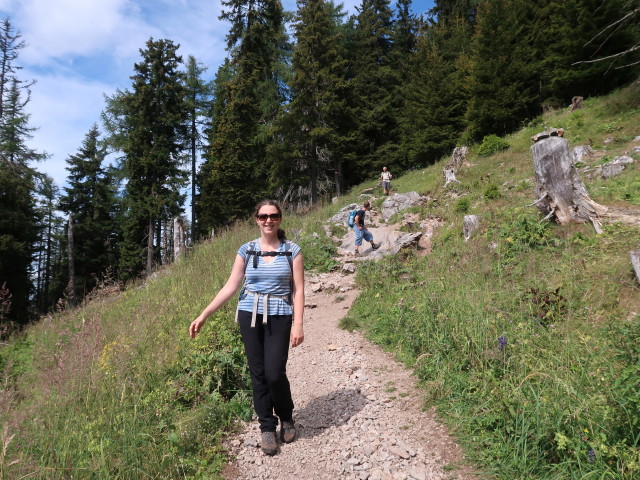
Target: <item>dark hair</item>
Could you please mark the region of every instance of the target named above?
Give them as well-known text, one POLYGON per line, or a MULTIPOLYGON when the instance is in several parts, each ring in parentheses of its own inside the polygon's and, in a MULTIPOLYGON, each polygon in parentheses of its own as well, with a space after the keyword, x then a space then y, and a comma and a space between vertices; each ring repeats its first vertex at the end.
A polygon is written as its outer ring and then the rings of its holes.
POLYGON ((370 203, 369 201, 365 201, 363 204, 363 208, 368 208, 370 207, 370 203))
MULTIPOLYGON (((271 206, 275 207, 280 215, 282 216, 282 209, 280 205, 277 201, 273 200, 265 200, 258 203, 255 208, 254 215, 257 219, 257 217, 261 208, 265 206, 271 206)), ((286 240, 286 235, 284 229, 278 229, 277 234, 279 240, 282 241, 286 240)))

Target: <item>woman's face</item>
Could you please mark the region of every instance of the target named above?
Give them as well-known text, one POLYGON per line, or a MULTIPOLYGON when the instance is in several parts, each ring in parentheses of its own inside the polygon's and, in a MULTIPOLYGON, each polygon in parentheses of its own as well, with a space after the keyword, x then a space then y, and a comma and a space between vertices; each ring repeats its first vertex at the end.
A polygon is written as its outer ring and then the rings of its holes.
POLYGON ((256 221, 260 228, 263 233, 267 234, 276 233, 280 225, 281 221, 281 215, 276 207, 271 205, 266 205, 261 207, 256 218, 256 221))

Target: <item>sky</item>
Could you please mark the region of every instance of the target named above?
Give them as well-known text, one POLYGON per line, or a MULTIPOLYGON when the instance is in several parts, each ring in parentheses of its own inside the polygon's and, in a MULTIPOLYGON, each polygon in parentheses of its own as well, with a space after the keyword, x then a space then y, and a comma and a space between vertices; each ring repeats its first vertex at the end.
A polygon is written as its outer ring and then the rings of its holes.
MULTIPOLYGON (((29 126, 37 128, 28 144, 34 149, 50 154, 48 159, 34 166, 40 171, 49 174, 60 188, 64 185, 67 175, 65 160, 79 150, 86 135, 95 122, 101 129, 100 114, 105 107, 104 96, 111 96, 118 89, 130 89, 134 63, 140 61, 140 51, 150 37, 169 39, 180 46, 178 52, 185 61, 190 54, 209 69, 203 74, 208 80, 212 79, 226 55, 225 38, 230 24, 218 20, 221 10, 221 0, 0 0, 0 18, 9 17, 15 30, 19 32, 27 46, 19 52, 17 64, 22 67, 18 75, 22 81, 35 80, 36 84, 31 88, 31 100, 26 109, 31 116, 29 126)), ((434 0, 414 0, 412 11, 418 15, 430 10, 434 0)), ((359 0, 344 0, 343 5, 347 12, 354 13, 359 0)), ((285 10, 295 10, 295 0, 282 0, 285 10)))

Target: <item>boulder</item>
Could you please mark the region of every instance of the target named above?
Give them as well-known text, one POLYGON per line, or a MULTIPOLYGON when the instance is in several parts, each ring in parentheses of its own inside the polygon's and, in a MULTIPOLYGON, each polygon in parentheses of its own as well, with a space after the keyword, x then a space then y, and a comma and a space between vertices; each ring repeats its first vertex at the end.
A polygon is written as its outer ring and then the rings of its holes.
POLYGON ((427 201, 425 197, 421 196, 416 192, 409 192, 402 194, 395 194, 386 198, 382 205, 381 214, 386 221, 393 215, 398 212, 414 206, 420 205, 427 201))
POLYGON ((572 156, 573 163, 581 162, 586 157, 592 157, 594 153, 592 148, 588 145, 583 145, 574 147, 571 154, 572 156))
POLYGON ((412 247, 417 246, 418 243, 423 234, 422 232, 412 233, 406 234, 397 239, 393 246, 390 249, 390 253, 395 254, 403 248, 412 247))
POLYGON ((622 164, 618 164, 611 162, 602 166, 601 176, 606 179, 620 174, 626 167, 622 164))
POLYGON ((342 208, 339 212, 330 218, 326 223, 339 224, 346 225, 348 218, 350 212, 355 209, 361 207, 361 205, 353 203, 347 206, 342 208))

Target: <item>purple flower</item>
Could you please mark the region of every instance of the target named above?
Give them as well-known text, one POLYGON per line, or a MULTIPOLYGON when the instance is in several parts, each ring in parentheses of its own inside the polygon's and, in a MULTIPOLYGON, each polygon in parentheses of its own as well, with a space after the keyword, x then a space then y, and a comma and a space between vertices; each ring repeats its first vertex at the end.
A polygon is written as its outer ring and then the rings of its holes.
POLYGON ((507 339, 505 336, 501 336, 499 337, 498 338, 498 346, 500 350, 504 349, 507 345, 508 344, 507 339))
POLYGON ((590 463, 594 463, 596 459, 596 452, 592 449, 588 451, 588 458, 590 463))

